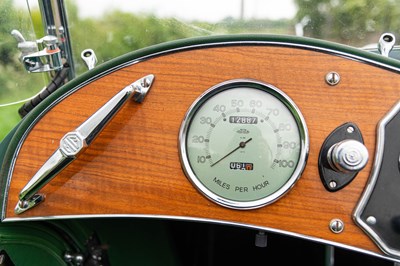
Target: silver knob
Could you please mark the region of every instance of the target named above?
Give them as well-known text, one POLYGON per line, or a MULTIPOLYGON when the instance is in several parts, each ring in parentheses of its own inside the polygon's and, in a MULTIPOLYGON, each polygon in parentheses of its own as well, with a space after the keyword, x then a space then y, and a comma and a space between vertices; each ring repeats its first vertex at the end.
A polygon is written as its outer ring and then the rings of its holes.
POLYGON ((361 171, 365 167, 367 163, 369 158, 369 154, 367 148, 361 142, 354 140, 344 140, 335 144, 329 149, 327 157, 329 163, 332 168, 337 171, 345 173, 361 171))

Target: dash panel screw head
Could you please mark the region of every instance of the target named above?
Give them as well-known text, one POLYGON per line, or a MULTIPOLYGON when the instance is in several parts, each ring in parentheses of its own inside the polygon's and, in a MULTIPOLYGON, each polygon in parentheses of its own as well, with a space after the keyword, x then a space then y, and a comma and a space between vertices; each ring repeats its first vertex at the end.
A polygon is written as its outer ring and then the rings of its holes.
POLYGON ((325 77, 325 80, 328 85, 333 86, 337 85, 340 81, 340 76, 337 72, 331 71, 333 72, 329 72, 325 77))
POLYGON ((331 220, 329 226, 330 230, 334 233, 338 234, 342 232, 344 229, 344 224, 342 220, 336 218, 336 219, 331 220))

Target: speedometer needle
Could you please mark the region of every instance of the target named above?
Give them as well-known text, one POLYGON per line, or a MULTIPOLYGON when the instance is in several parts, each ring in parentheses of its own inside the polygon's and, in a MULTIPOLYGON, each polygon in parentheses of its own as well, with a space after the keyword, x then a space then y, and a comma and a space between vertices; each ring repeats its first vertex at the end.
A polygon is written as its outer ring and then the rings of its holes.
POLYGON ((211 164, 211 168, 212 167, 230 155, 236 151, 241 148, 245 148, 246 144, 252 140, 252 138, 251 138, 246 141, 244 141, 240 142, 238 146, 233 150, 221 158, 217 161, 215 163, 211 164))

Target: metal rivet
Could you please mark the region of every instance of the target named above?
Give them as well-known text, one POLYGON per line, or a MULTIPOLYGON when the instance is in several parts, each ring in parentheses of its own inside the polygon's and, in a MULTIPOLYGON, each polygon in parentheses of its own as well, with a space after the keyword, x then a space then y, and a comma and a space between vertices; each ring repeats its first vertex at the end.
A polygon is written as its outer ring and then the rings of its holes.
POLYGON ((367 216, 366 222, 370 225, 375 225, 377 221, 375 217, 373 216, 369 216, 368 218, 367 216))
POLYGON ((333 86, 337 85, 340 81, 340 76, 337 72, 333 72, 333 71, 326 74, 325 79, 326 83, 331 86, 333 86))
POLYGON ((341 233, 344 229, 344 223, 339 219, 334 219, 330 221, 329 227, 332 232, 337 234, 341 233))
POLYGON ((329 181, 329 187, 332 188, 336 188, 337 184, 335 181, 331 181, 330 183, 329 181))

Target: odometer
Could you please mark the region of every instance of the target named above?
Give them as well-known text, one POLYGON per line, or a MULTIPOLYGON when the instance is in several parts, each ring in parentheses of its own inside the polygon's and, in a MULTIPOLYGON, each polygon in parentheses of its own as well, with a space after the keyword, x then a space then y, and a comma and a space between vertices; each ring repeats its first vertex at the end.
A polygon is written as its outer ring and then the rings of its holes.
POLYGON ((299 178, 306 164, 309 143, 306 125, 300 110, 288 96, 280 90, 272 85, 252 80, 232 80, 217 85, 209 89, 195 101, 189 109, 182 123, 179 139, 181 162, 186 175, 198 190, 211 200, 223 206, 238 209, 249 209, 261 207, 273 202, 285 194, 299 178))

